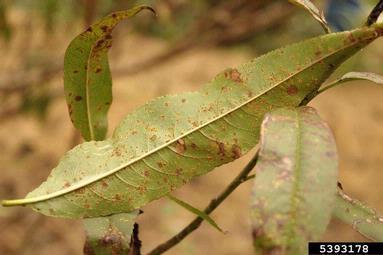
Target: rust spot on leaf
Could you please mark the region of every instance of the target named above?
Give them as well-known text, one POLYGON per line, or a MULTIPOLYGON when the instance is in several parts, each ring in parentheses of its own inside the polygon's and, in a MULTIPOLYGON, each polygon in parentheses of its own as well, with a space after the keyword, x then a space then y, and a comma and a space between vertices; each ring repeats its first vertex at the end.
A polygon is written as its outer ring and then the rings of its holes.
POLYGON ((242 155, 241 149, 238 145, 234 144, 232 148, 233 158, 233 159, 237 159, 241 157, 242 155))
POLYGON ((182 168, 177 168, 176 171, 177 176, 178 175, 182 174, 183 170, 182 168))
POLYGON ((90 27, 85 31, 88 32, 92 32, 94 30, 90 27))
POLYGON ((101 183, 102 187, 106 188, 107 187, 109 186, 107 182, 103 181, 101 183))
POLYGON ((221 142, 217 142, 219 151, 218 150, 218 155, 223 156, 225 156, 225 144, 221 142))
POLYGON ((298 88, 296 86, 292 85, 290 85, 287 89, 287 93, 290 95, 296 95, 298 92, 298 88))
POLYGON ((352 42, 352 43, 356 42, 356 39, 352 33, 348 33, 350 34, 347 36, 350 42, 352 42))
POLYGON ((178 141, 177 139, 176 149, 178 153, 183 154, 185 152, 186 148, 186 147, 185 143, 183 139, 179 139, 178 141))
POLYGON ((236 69, 230 69, 228 70, 224 73, 225 77, 226 78, 238 83, 242 83, 244 81, 241 79, 241 75, 240 72, 236 69))
POLYGON ((91 245, 89 240, 86 240, 83 250, 84 255, 94 255, 96 254, 94 250, 91 245))
POLYGON ((82 96, 78 96, 80 95, 76 96, 75 97, 75 101, 81 101, 82 100, 82 96))
POLYGON ((102 69, 101 68, 97 68, 95 71, 95 73, 98 73, 102 71, 102 69))
POLYGON ((104 26, 106 25, 102 26, 101 25, 101 29, 103 32, 107 32, 109 28, 107 27, 109 26, 104 26))

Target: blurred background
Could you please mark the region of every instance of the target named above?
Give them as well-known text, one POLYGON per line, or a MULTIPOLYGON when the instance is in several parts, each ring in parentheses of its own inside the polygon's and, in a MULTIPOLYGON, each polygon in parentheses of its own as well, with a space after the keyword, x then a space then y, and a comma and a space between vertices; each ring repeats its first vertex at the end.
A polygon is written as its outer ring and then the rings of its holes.
MULTIPOLYGON (((275 48, 323 33, 320 25, 305 11, 284 0, 145 0, 0 0, 0 199, 23 197, 44 180, 63 154, 82 140, 73 127, 69 118, 63 92, 63 55, 70 41, 97 19, 113 11, 125 9, 138 4, 150 4, 157 10, 158 18, 145 11, 118 26, 114 33, 114 42, 109 55, 112 70, 114 99, 109 116, 109 134, 124 116, 149 100, 160 95, 196 90, 225 68, 233 67, 275 48)), ((383 158, 383 88, 367 82, 353 82, 326 92, 311 103, 332 128, 337 142, 340 160, 340 180, 348 194, 383 212, 382 196, 383 158)), ((0 254, 9 255, 31 254, 48 255, 81 254, 85 236, 81 221, 73 221, 44 217, 25 208, 0 208, 0 254)), ((248 216, 251 182, 247 182, 236 191, 211 215, 228 234, 221 234, 206 223, 167 254, 253 254, 248 216)), ((167 199, 160 199, 143 208, 144 213, 139 217, 140 231, 144 254, 183 228, 195 216, 167 199)), ((206 176, 198 178, 175 192, 177 196, 201 209, 222 190, 239 171, 254 152, 243 158, 214 170, 206 176)), ((369 12, 377 1, 335 0, 331 1, 313 1, 324 11, 333 30, 351 29, 364 23, 369 12)), ((383 53, 382 40, 378 40, 347 62, 334 74, 333 79, 348 71, 369 71, 383 74, 383 53)), ((341 222, 333 221, 323 239, 334 241, 364 241, 363 237, 341 222)))

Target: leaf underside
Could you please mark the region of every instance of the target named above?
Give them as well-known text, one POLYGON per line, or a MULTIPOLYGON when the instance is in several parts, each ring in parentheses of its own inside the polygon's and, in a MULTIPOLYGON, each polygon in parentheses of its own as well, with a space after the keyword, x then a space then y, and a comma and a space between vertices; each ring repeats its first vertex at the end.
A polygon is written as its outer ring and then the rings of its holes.
POLYGON ((26 199, 19 200, 3 201, 3 205, 19 205, 26 204, 37 211, 50 216, 74 218, 94 217, 135 210, 188 182, 191 178, 207 173, 216 167, 239 158, 258 143, 260 124, 265 113, 273 109, 288 106, 297 106, 307 95, 316 91, 323 82, 341 63, 382 34, 382 24, 347 32, 332 34, 319 37, 276 50, 236 68, 228 69, 216 76, 213 80, 196 92, 160 97, 137 109, 126 117, 115 130, 112 138, 104 141, 83 143, 65 154, 58 165, 43 184, 35 190, 28 194, 26 199))
POLYGON ((79 130, 86 141, 95 140, 104 140, 107 130, 107 115, 112 99, 112 80, 107 56, 109 48, 112 46, 112 38, 111 34, 114 28, 119 22, 136 14, 142 10, 148 9, 154 12, 149 6, 139 6, 129 10, 123 11, 115 12, 105 17, 72 40, 66 51, 64 61, 64 89, 70 117, 75 127, 79 130))
POLYGON ((288 254, 292 255, 305 254, 307 250, 307 241, 314 241, 321 237, 330 221, 336 196, 338 168, 336 145, 329 127, 322 121, 314 109, 310 107, 302 107, 300 108, 284 108, 276 110, 266 116, 263 122, 261 132, 261 141, 259 159, 255 169, 257 177, 254 184, 251 210, 254 244, 256 251, 261 250, 267 252, 261 254, 288 254))

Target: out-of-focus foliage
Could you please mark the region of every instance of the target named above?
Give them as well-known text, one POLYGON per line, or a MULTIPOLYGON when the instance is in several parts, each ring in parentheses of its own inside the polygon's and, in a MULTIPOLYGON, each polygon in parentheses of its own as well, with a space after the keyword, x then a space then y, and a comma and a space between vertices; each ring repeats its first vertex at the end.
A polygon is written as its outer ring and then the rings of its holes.
POLYGON ((7 5, 8 3, 4 0, 0 0, 0 29, 1 37, 3 37, 8 42, 11 36, 12 30, 9 23, 7 19, 7 5))
POLYGON ((358 18, 361 14, 361 4, 359 0, 329 0, 327 5, 326 14, 326 18, 331 27, 336 31, 343 31, 351 28, 356 25, 359 19, 358 18))

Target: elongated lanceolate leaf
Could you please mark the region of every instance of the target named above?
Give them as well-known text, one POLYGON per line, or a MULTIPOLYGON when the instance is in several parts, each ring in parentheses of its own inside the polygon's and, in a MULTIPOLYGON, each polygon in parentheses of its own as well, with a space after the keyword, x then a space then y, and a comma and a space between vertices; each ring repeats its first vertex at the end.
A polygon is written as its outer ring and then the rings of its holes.
POLYGON ((64 61, 64 88, 70 116, 74 125, 81 133, 85 140, 104 140, 107 130, 107 115, 112 99, 112 82, 107 53, 112 44, 112 38, 111 33, 115 26, 121 21, 132 16, 144 9, 154 10, 147 6, 139 6, 129 10, 116 12, 112 13, 90 27, 74 39, 67 48, 64 61))
POLYGON ((368 207, 359 201, 352 198, 345 194, 341 191, 339 191, 337 196, 336 205, 334 211, 334 216, 338 218, 344 222, 351 225, 357 231, 366 237, 374 241, 383 242, 383 215, 379 215, 376 211, 368 207))
POLYGON ((366 27, 351 31, 322 36, 276 50, 238 67, 225 70, 197 92, 161 97, 151 101, 127 115, 114 132, 112 138, 102 141, 84 143, 67 152, 45 182, 35 190, 28 194, 26 199, 7 201, 3 201, 3 205, 27 205, 37 211, 51 216, 75 218, 94 217, 135 210, 153 200, 161 197, 195 177, 207 173, 216 167, 239 158, 258 143, 260 124, 265 113, 276 108, 299 105, 303 98, 317 90, 322 83, 340 64, 369 43, 383 34, 383 24, 378 24, 371 27, 366 27))
POLYGON ((200 210, 181 200, 180 200, 173 196, 169 194, 168 197, 168 198, 184 208, 194 214, 208 222, 211 226, 218 230, 218 231, 223 232, 223 231, 218 225, 209 215, 204 212, 200 210))
POLYGON ((325 31, 326 33, 330 33, 331 31, 323 14, 323 12, 319 11, 319 9, 309 0, 289 0, 290 2, 295 4, 304 8, 318 21, 325 31))
POLYGON ((349 81, 353 81, 362 80, 374 82, 374 83, 383 85, 383 76, 382 76, 378 74, 366 72, 349 72, 344 75, 340 78, 329 84, 325 87, 319 90, 317 94, 319 94, 331 88, 339 85, 349 81))
POLYGON ((130 213, 115 214, 107 217, 91 218, 83 220, 87 234, 87 238, 84 249, 84 255, 98 255, 121 254, 127 254, 130 249, 131 241, 131 236, 133 231, 135 220, 139 212, 135 211, 130 213))
POLYGON ((309 107, 285 108, 276 110, 266 116, 262 124, 260 151, 258 162, 256 166, 256 177, 253 189, 251 216, 253 230, 254 246, 257 254, 273 254, 300 255, 307 254, 307 242, 317 240, 324 232, 331 218, 336 197, 338 168, 336 145, 329 127, 322 121, 314 109, 309 107))

